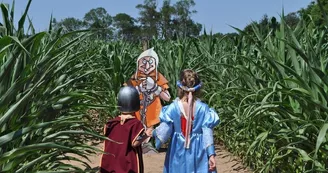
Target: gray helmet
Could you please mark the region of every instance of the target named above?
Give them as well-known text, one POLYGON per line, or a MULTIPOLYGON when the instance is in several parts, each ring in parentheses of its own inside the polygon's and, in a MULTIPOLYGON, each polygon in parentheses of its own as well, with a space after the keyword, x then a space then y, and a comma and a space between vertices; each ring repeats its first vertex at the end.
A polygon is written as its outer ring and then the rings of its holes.
POLYGON ((138 91, 134 87, 130 86, 125 86, 121 88, 118 94, 118 102, 119 110, 122 112, 129 113, 136 112, 140 110, 140 100, 138 91))

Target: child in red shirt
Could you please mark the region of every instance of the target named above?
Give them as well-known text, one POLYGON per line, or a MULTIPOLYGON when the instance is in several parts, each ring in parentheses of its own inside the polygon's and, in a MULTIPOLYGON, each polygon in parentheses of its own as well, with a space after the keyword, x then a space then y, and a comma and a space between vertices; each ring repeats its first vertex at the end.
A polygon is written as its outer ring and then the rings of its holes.
POLYGON ((142 153, 142 149, 141 145, 144 140, 151 136, 151 128, 146 131, 143 125, 135 116, 135 112, 139 111, 140 107, 140 101, 138 91, 133 87, 129 86, 121 87, 118 97, 118 105, 121 112, 121 115, 107 122, 104 129, 105 136, 114 141, 106 140, 104 144, 104 152, 107 153, 102 155, 100 172, 103 173, 143 173, 144 171, 142 153))

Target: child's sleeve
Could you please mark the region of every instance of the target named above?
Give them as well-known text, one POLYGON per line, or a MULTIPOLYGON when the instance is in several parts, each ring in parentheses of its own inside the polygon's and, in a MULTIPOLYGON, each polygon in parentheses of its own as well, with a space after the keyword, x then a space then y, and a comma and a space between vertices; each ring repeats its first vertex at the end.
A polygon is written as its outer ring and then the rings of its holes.
POLYGON ((145 129, 144 128, 144 127, 141 122, 137 122, 139 123, 135 123, 132 127, 130 133, 130 137, 131 145, 136 141, 141 134, 143 134, 145 129))
POLYGON ((203 143, 207 153, 208 157, 209 157, 212 155, 216 155, 215 152, 214 144, 213 139, 213 128, 219 124, 221 122, 217 113, 214 109, 207 107, 205 112, 203 126, 202 125, 203 135, 203 143))
POLYGON ((172 104, 165 106, 162 109, 159 117, 161 122, 159 126, 153 131, 153 136, 155 139, 155 145, 156 149, 159 149, 161 145, 167 141, 170 137, 172 133, 173 129, 173 121, 171 117, 171 114, 172 116, 174 109, 174 107, 173 102, 172 104))

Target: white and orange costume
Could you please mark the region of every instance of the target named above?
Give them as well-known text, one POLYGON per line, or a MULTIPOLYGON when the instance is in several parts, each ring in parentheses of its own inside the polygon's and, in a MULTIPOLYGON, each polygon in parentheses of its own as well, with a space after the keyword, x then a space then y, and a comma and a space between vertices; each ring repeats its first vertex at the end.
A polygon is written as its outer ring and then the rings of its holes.
POLYGON ((140 54, 137 60, 137 69, 134 75, 130 79, 126 84, 134 86, 139 91, 141 103, 141 107, 139 112, 136 112, 136 117, 143 123, 146 128, 150 128, 159 123, 160 122, 159 115, 162 108, 160 99, 167 101, 169 101, 171 97, 167 89, 169 88, 167 79, 158 71, 158 67, 159 61, 157 53, 151 48, 140 54))

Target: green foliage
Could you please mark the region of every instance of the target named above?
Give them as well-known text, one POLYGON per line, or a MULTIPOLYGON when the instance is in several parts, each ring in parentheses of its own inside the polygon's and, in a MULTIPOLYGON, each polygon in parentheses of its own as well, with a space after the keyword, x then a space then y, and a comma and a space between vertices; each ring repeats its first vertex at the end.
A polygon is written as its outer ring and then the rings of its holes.
POLYGON ((197 11, 196 10, 192 10, 190 9, 196 5, 194 1, 195 0, 180 0, 174 5, 176 13, 175 14, 174 21, 174 25, 177 27, 175 31, 176 31, 176 34, 180 37, 194 36, 198 36, 202 28, 202 25, 193 21, 191 18, 191 15, 197 13, 197 11))
POLYGON ((172 17, 176 12, 176 9, 172 6, 171 5, 171 1, 169 0, 164 0, 163 3, 163 4, 160 10, 161 18, 160 22, 161 32, 161 38, 167 38, 165 39, 172 38, 174 35, 174 26, 175 28, 172 17))
POLYGON ((171 4, 171 0, 165 0, 159 11, 158 10, 158 3, 154 0, 144 0, 143 4, 139 4, 135 7, 139 10, 139 17, 134 18, 125 13, 119 13, 114 16, 110 16, 104 8, 100 7, 93 9, 86 13, 83 19, 78 19, 71 17, 63 19, 59 22, 53 21, 52 24, 54 28, 58 28, 62 27, 67 31, 74 31, 84 29, 92 29, 95 35, 95 39, 108 40, 124 39, 126 41, 130 41, 135 42, 139 39, 144 39, 148 40, 154 38, 152 37, 163 39, 172 39, 178 37, 198 36, 202 29, 202 25, 192 20, 191 15, 197 12, 190 9, 195 5, 195 1, 185 0, 176 2, 175 4, 171 4))
POLYGON ((83 19, 84 22, 87 27, 87 28, 92 29, 95 31, 97 38, 98 39, 108 40, 109 39, 112 37, 113 33, 112 29, 110 27, 112 23, 112 18, 103 7, 98 7, 98 8, 92 9, 87 13, 85 15, 83 19))
MULTIPOLYGON (((205 84, 202 99, 218 110, 222 122, 215 132, 216 137, 224 142, 229 149, 237 155, 256 172, 328 172, 327 151, 328 147, 327 138, 328 98, 326 93, 328 89, 327 70, 327 42, 324 38, 328 36, 325 31, 310 25, 301 19, 295 28, 288 27, 282 16, 280 23, 275 29, 269 28, 258 28, 262 25, 251 25, 253 34, 249 34, 236 28, 239 34, 230 34, 229 36, 204 34, 202 38, 179 38, 175 40, 151 40, 150 45, 154 47, 160 58, 159 69, 169 81, 170 91, 173 99, 177 96, 175 83, 179 73, 182 69, 191 68, 198 72, 205 84), (267 32, 260 32, 267 29, 267 32)), ((124 42, 107 43, 108 47, 113 46, 117 49, 106 48, 107 52, 112 58, 103 56, 103 58, 115 63, 106 64, 101 60, 102 68, 111 69, 105 73, 108 78, 103 82, 110 81, 114 82, 108 85, 107 91, 116 91, 134 72, 135 66, 134 62, 142 50, 139 46, 130 45, 124 42)))
POLYGON ((60 27, 58 28, 62 27, 67 31, 69 32, 83 29, 84 25, 83 21, 82 21, 78 19, 76 19, 72 17, 68 17, 68 18, 63 19, 59 22, 54 21, 53 24, 56 27, 60 27))
POLYGON ((287 14, 284 19, 286 23, 286 25, 287 25, 293 29, 294 29, 296 28, 298 23, 299 23, 300 19, 300 18, 297 14, 296 12, 292 12, 292 13, 287 14))
MULTIPOLYGON (((47 171, 58 172, 62 171, 73 172, 87 172, 90 167, 85 161, 78 160, 98 151, 93 147, 86 144, 87 142, 106 138, 99 135, 93 130, 89 120, 91 117, 86 113, 90 109, 104 106, 97 106, 97 95, 91 90, 87 90, 84 81, 95 71, 86 67, 86 62, 82 61, 81 57, 87 57, 89 52, 81 49, 84 41, 89 37, 89 33, 77 32, 70 32, 63 34, 54 31, 35 33, 31 30, 30 36, 26 36, 23 26, 27 18, 27 14, 31 1, 30 0, 25 11, 19 20, 18 29, 14 28, 14 6, 10 9, 8 5, 0 3, 3 19, 1 23, 0 52, 0 172, 28 172, 47 171), (64 161, 73 160, 81 163, 83 167, 75 167, 64 161)), ((33 28, 31 22, 29 28, 33 28)))
MULTIPOLYGON (((327 32, 308 18, 300 18, 299 22, 292 27, 287 24, 286 18, 283 13, 278 25, 274 19, 265 17, 258 23, 253 23, 248 27, 247 32, 236 28, 237 33, 208 35, 205 31, 203 36, 198 38, 188 38, 178 33, 176 40, 168 39, 151 39, 150 44, 160 56, 159 70, 169 80, 170 92, 173 98, 177 96, 175 83, 181 69, 191 68, 198 72, 205 85, 202 99, 220 112, 221 125, 215 129, 215 137, 223 141, 230 150, 241 157, 255 172, 328 172, 328 147, 327 138, 328 101, 327 54, 327 32)), ((0 28, 0 172, 86 172, 91 171, 87 163, 79 159, 98 151, 85 143, 104 138, 94 130, 102 130, 103 125, 108 119, 117 115, 116 96, 119 89, 135 72, 136 68, 135 60, 142 51, 140 45, 124 41, 106 41, 94 39, 91 31, 78 31, 62 33, 62 28, 52 29, 52 18, 48 32, 35 33, 31 22, 27 32, 23 30, 31 0, 27 6, 18 23, 18 29, 14 28, 14 9, 4 4, 0 5, 3 18, 0 28), (79 161, 85 168, 75 167, 67 163, 67 160, 79 161), (90 111, 96 111, 93 117, 89 115, 90 111)), ((99 13, 95 11, 87 19, 90 26, 104 26, 102 21, 110 19, 101 8, 99 13), (105 19, 98 22, 98 18, 105 19)), ((165 16, 167 23, 173 22, 167 18, 174 13, 165 16)), ((162 25, 170 36, 171 30, 162 25)), ((131 19, 125 15, 123 22, 131 19)))
POLYGON ((214 69, 208 69, 211 76, 209 88, 215 88, 218 93, 212 92, 209 96, 209 102, 221 108, 222 125, 217 129, 217 133, 230 149, 243 158, 245 162, 253 168, 255 172, 328 172, 327 139, 327 88, 327 43, 324 38, 328 36, 324 30, 317 29, 309 29, 314 27, 301 20, 295 29, 287 27, 283 17, 278 30, 265 33, 261 32, 259 25, 253 24, 252 29, 254 36, 237 29, 240 33, 237 46, 233 48, 227 47, 219 57, 213 58, 214 69), (216 74, 219 70, 220 74, 216 74))
POLYGON ((158 35, 159 31, 159 21, 160 15, 156 8, 157 8, 157 5, 156 0, 144 0, 144 4, 138 4, 136 7, 139 11, 140 18, 139 16, 138 21, 140 22, 142 30, 142 37, 145 37, 150 39, 151 37, 155 37, 158 35))
POLYGON ((326 26, 328 21, 327 22, 327 17, 324 16, 327 15, 328 11, 328 2, 325 0, 317 0, 315 1, 311 1, 311 3, 305 8, 303 8, 297 12, 308 22, 312 21, 314 25, 322 27, 326 26))
POLYGON ((137 26, 136 25, 137 20, 128 15, 124 13, 119 13, 113 17, 113 26, 118 30, 117 32, 118 38, 123 39, 129 41, 133 40, 134 41, 138 39, 138 37, 137 37, 140 33, 141 32, 139 27, 137 26))

